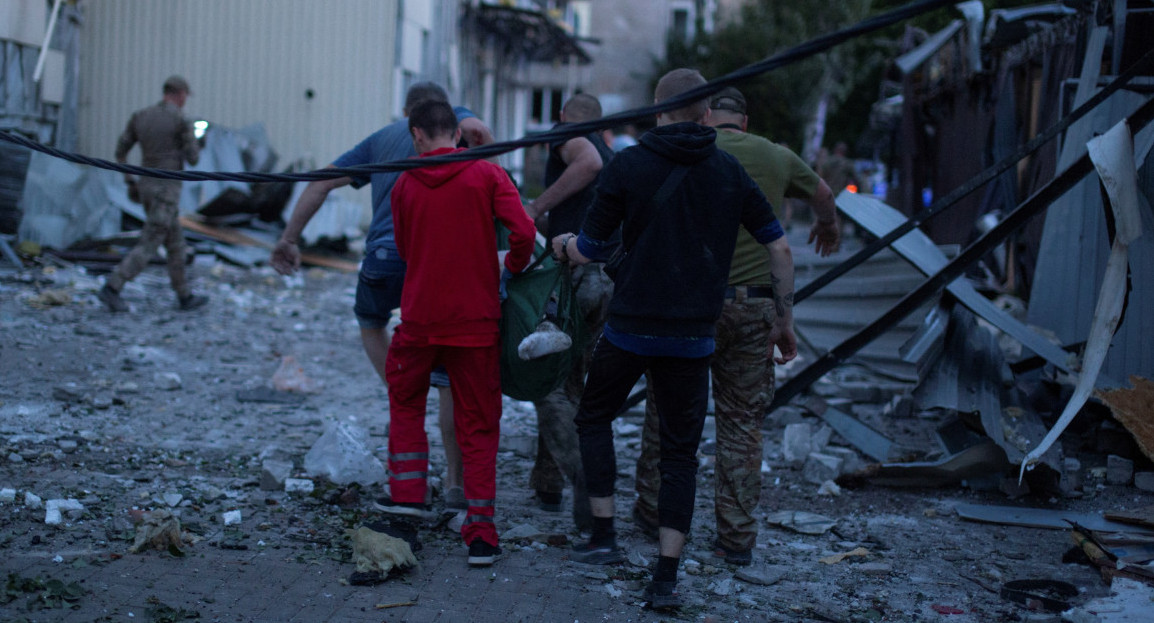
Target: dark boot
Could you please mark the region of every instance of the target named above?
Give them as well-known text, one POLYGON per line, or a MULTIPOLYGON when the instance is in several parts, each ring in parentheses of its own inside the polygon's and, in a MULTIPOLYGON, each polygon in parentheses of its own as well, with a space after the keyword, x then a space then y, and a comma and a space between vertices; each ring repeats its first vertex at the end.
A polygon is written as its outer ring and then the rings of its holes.
POLYGON ((97 295, 100 301, 104 303, 107 308, 112 312, 117 313, 121 313, 129 311, 129 307, 120 296, 119 292, 113 289, 109 286, 105 285, 98 291, 97 295))
POLYGON ((179 309, 182 311, 191 311, 204 306, 208 303, 208 297, 203 295, 190 294, 179 298, 179 309))

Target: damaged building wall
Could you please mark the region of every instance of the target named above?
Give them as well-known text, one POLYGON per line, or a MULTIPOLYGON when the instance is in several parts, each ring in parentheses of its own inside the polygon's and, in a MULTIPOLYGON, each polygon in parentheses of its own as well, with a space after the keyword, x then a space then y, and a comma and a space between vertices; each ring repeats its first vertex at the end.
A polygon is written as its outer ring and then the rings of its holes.
POLYGON ((0 5, 0 128, 16 130, 41 142, 65 149, 75 148, 77 86, 75 78, 78 68, 78 45, 80 22, 79 12, 72 4, 60 7, 38 77, 36 71, 49 20, 48 4, 42 0, 8 0, 0 5))
MULTIPOLYGON (((396 0, 349 0, 337 3, 322 3, 305 0, 194 0, 140 3, 127 0, 83 1, 84 21, 79 152, 97 157, 111 158, 117 137, 132 111, 161 99, 161 85, 167 76, 177 72, 189 80, 193 93, 185 109, 187 115, 235 128, 263 121, 283 163, 306 157, 323 166, 368 134, 395 119, 393 90, 398 7, 396 0)), ((368 192, 348 195, 368 207, 368 192)))
MULTIPOLYGON (((1034 286, 1031 292, 1028 319, 1032 323, 1052 330, 1063 344, 1075 344, 1087 339, 1110 248, 1099 182, 1096 177, 1088 177, 1050 207, 1047 213, 1034 286)), ((1150 207, 1150 194, 1153 189, 1150 159, 1148 155, 1140 176, 1139 199, 1146 233, 1130 245, 1131 287, 1124 319, 1116 334, 1099 378, 1098 387, 1118 387, 1132 374, 1154 379, 1154 352, 1149 337, 1154 334, 1154 273, 1148 268, 1154 265, 1154 237, 1151 232, 1154 221, 1150 207)), ((1148 95, 1123 91, 1108 100, 1082 122, 1085 138, 1105 131, 1149 99, 1148 95)), ((1141 145, 1151 132, 1149 128, 1137 136, 1134 144, 1141 145)), ((1081 145, 1077 153, 1084 153, 1085 147, 1081 145)))

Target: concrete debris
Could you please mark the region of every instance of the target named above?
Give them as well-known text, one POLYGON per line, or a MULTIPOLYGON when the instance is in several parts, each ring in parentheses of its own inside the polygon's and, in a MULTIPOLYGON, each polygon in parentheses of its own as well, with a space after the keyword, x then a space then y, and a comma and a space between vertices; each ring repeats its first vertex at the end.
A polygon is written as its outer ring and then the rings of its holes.
POLYGON ((162 495, 162 500, 168 507, 177 507, 184 500, 184 496, 182 494, 175 492, 167 492, 162 495))
POLYGON ((81 402, 89 390, 88 388, 81 386, 73 382, 57 386, 53 390, 53 398, 60 401, 67 402, 81 402))
POLYGON ((1110 585, 1111 590, 1109 596, 1094 599, 1063 614, 1063 621, 1070 623, 1145 623, 1149 621, 1151 604, 1154 599, 1154 588, 1137 581, 1126 578, 1116 578, 1110 585))
POLYGON ((857 572, 869 575, 889 575, 893 570, 892 565, 887 563, 875 562, 858 563, 854 568, 857 572))
POLYGON ((144 514, 142 523, 137 528, 135 540, 128 552, 133 553, 139 553, 148 550, 168 551, 179 555, 183 545, 180 520, 168 510, 159 509, 144 514))
POLYGON ((1148 492, 1154 492, 1154 472, 1148 471, 1138 472, 1134 474, 1134 486, 1140 490, 1148 492))
POLYGON ((154 374, 154 382, 159 390, 172 391, 181 389, 182 385, 182 380, 179 374, 172 372, 154 374))
POLYGON ((60 525, 63 521, 63 513, 68 512, 70 516, 84 511, 84 505, 77 500, 71 499, 49 499, 45 505, 46 513, 44 522, 49 525, 60 525))
POLYGON ((385 468, 372 452, 366 447, 367 432, 349 422, 330 420, 326 422, 324 432, 304 457, 304 468, 309 475, 325 477, 335 484, 346 485, 357 482, 365 487, 386 480, 385 468))
POLYGON ((121 359, 126 363, 137 365, 158 365, 175 363, 178 360, 172 354, 165 350, 153 347, 134 345, 124 348, 121 354, 121 359))
POLYGON ((284 489, 286 481, 291 475, 294 467, 292 462, 271 460, 265 460, 262 464, 262 470, 260 478, 260 489, 267 491, 278 491, 284 489))
POLYGON ((824 426, 815 433, 811 424, 806 423, 787 424, 782 440, 782 450, 783 458, 791 465, 797 467, 803 466, 810 454, 814 452, 819 452, 825 448, 832 434, 832 430, 824 426))
POLYGON ((724 579, 711 583, 708 590, 714 594, 723 597, 728 596, 733 593, 735 589, 734 584, 732 579, 724 579))
POLYGON ((222 519, 225 526, 240 524, 242 520, 242 514, 240 510, 232 510, 222 513, 222 519))
POLYGON ((630 565, 640 568, 649 568, 650 562, 648 558, 636 550, 630 550, 627 556, 627 559, 630 565))
POLYGON ((528 459, 535 458, 538 441, 536 435, 502 435, 499 441, 499 451, 504 452, 511 452, 521 458, 528 459))
POLYGON ((315 483, 311 480, 307 479, 287 478, 284 482, 284 490, 289 493, 294 493, 311 494, 315 489, 315 483))
POLYGON ((826 533, 837 525, 837 520, 811 512, 787 510, 771 513, 766 518, 767 523, 789 529, 803 534, 818 535, 826 533))
POLYGON ((292 355, 287 355, 282 358, 280 366, 273 376, 271 382, 274 388, 279 391, 305 393, 315 393, 320 391, 320 384, 306 375, 303 368, 292 355))
POLYGON ((509 529, 502 531, 500 536, 504 539, 534 539, 545 536, 545 533, 530 524, 519 524, 509 529))
POLYGON ((810 452, 803 468, 803 476, 807 482, 819 485, 823 482, 836 479, 842 472, 843 460, 839 457, 819 452, 810 452))
POLYGON ((841 487, 831 480, 827 480, 822 482, 817 492, 818 495, 835 497, 841 495, 841 487))
POLYGON ((24 503, 26 507, 33 510, 42 508, 43 502, 41 498, 37 495, 26 491, 24 495, 24 503))
POLYGON ((14 502, 16 498, 16 490, 12 488, 4 488, 0 490, 0 502, 7 503, 14 502))
POLYGON ((792 568, 782 565, 755 565, 743 567, 738 570, 734 577, 739 580, 752 584, 763 586, 769 586, 775 584, 791 573, 792 568))
POLYGON ((45 290, 38 294, 25 299, 24 302, 30 306, 42 309, 50 307, 67 305, 72 302, 72 295, 70 291, 59 289, 45 290))
POLYGON ((1107 456, 1107 468, 1106 479, 1108 484, 1115 485, 1128 485, 1132 479, 1134 470, 1134 465, 1133 461, 1114 455, 1107 456))
POLYGON ((622 590, 617 587, 614 584, 610 583, 604 585, 607 592, 612 598, 620 598, 623 594, 622 590))

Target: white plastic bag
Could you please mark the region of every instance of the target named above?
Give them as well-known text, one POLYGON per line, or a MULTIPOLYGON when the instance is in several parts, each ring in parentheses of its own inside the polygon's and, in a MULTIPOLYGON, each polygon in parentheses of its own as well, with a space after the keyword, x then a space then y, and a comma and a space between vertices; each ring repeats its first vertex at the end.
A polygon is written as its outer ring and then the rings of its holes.
POLYGON ((325 476, 335 484, 344 485, 357 482, 365 486, 384 481, 386 477, 386 471, 383 465, 366 446, 367 433, 348 422, 330 421, 326 422, 325 431, 304 457, 304 468, 310 476, 325 476))

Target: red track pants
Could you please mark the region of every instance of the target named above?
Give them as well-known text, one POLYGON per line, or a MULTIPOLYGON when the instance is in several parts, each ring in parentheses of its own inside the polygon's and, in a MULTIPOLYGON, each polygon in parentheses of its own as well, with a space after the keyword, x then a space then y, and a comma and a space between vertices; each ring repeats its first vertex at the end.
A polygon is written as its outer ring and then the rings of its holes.
POLYGON ((424 503, 426 497, 428 465, 428 441, 424 425, 430 372, 438 365, 443 365, 448 372, 452 390, 456 436, 462 453, 464 490, 468 506, 467 517, 460 531, 467 544, 478 537, 495 546, 499 542, 493 518, 495 497, 496 458, 499 440, 499 422, 502 411, 499 364, 499 346, 470 347, 429 344, 426 338, 405 334, 403 323, 396 331, 387 354, 386 365, 391 422, 388 442, 391 498, 396 502, 424 503))

